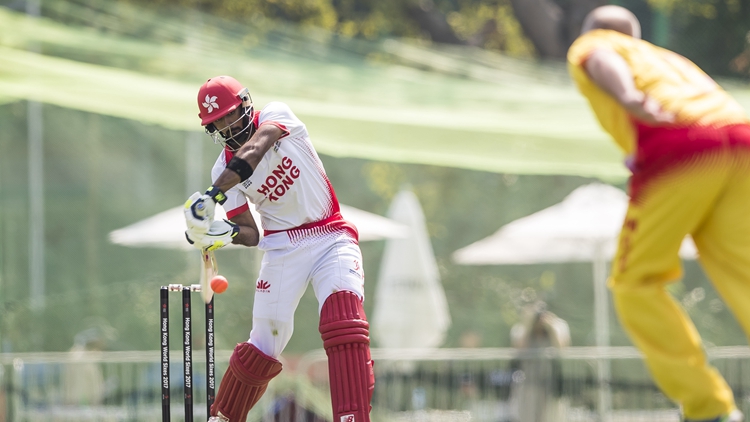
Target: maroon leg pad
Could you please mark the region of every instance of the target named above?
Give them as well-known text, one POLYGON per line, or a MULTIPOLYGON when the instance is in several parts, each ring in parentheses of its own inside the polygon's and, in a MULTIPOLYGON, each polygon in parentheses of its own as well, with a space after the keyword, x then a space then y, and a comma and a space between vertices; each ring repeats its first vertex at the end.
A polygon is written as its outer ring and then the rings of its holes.
POLYGON ((370 405, 375 381, 369 345, 369 326, 361 301, 357 295, 348 291, 340 291, 329 296, 324 303, 321 312, 319 329, 328 358, 329 377, 334 418, 334 422, 369 422, 370 405))
POLYGON ((237 345, 230 358, 229 366, 223 377, 214 403, 211 408, 211 415, 216 416, 219 412, 231 422, 245 422, 249 411, 257 402, 265 391, 271 379, 278 375, 282 369, 282 364, 277 360, 263 353, 252 344, 245 342, 237 345))

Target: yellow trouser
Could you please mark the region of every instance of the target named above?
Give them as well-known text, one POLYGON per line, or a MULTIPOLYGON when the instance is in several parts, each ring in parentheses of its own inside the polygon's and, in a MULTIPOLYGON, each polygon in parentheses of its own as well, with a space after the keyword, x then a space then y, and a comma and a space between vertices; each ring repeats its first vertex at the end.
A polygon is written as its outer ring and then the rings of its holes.
POLYGON ((716 369, 707 363, 700 337, 692 322, 676 300, 666 290, 666 284, 679 278, 682 274, 678 251, 685 234, 691 234, 700 253, 700 262, 717 290, 746 333, 750 333, 750 150, 730 150, 707 153, 667 173, 660 175, 645 185, 635 201, 631 201, 620 237, 618 251, 613 262, 609 286, 612 290, 615 307, 621 322, 634 343, 642 352, 656 383, 667 396, 681 405, 686 419, 709 419, 728 412, 735 408, 733 394, 726 382, 716 369))

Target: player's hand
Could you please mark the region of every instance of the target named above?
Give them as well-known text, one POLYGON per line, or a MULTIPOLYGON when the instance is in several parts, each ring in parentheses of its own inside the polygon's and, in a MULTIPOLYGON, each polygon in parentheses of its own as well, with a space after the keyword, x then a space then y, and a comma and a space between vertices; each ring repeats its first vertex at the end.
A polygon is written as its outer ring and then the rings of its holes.
POLYGON ((195 230, 196 232, 208 232, 214 219, 214 214, 216 202, 209 195, 196 192, 188 198, 185 203, 184 210, 188 231, 195 230))
POLYGON ((634 98, 623 101, 624 108, 634 117, 638 120, 652 126, 661 126, 675 124, 675 117, 674 113, 663 110, 658 101, 647 95, 643 94, 640 98, 634 98))
POLYGON ((198 249, 212 251, 219 249, 230 244, 234 238, 239 232, 239 226, 227 220, 218 220, 212 222, 208 231, 204 232, 199 229, 189 229, 185 232, 187 240, 198 249))

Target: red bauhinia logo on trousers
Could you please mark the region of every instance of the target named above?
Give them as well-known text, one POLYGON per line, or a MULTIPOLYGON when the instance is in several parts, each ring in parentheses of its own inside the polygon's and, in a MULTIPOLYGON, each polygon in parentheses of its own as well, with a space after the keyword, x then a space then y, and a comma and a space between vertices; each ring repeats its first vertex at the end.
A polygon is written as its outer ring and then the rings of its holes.
POLYGON ((340 422, 356 422, 355 420, 355 416, 352 414, 348 415, 344 415, 340 417, 340 422))
POLYGON ((259 280, 256 285, 256 290, 259 292, 270 292, 270 283, 266 281, 262 280, 259 280))

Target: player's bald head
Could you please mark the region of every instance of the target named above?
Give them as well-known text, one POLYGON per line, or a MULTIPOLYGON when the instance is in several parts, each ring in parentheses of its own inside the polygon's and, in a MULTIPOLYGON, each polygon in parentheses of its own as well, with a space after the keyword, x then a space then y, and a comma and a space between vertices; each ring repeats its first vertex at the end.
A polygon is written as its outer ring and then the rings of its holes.
POLYGON ((639 22, 633 13, 623 7, 612 5, 598 7, 590 12, 584 20, 581 31, 582 34, 595 29, 604 29, 613 30, 637 38, 641 38, 641 30, 639 22))

